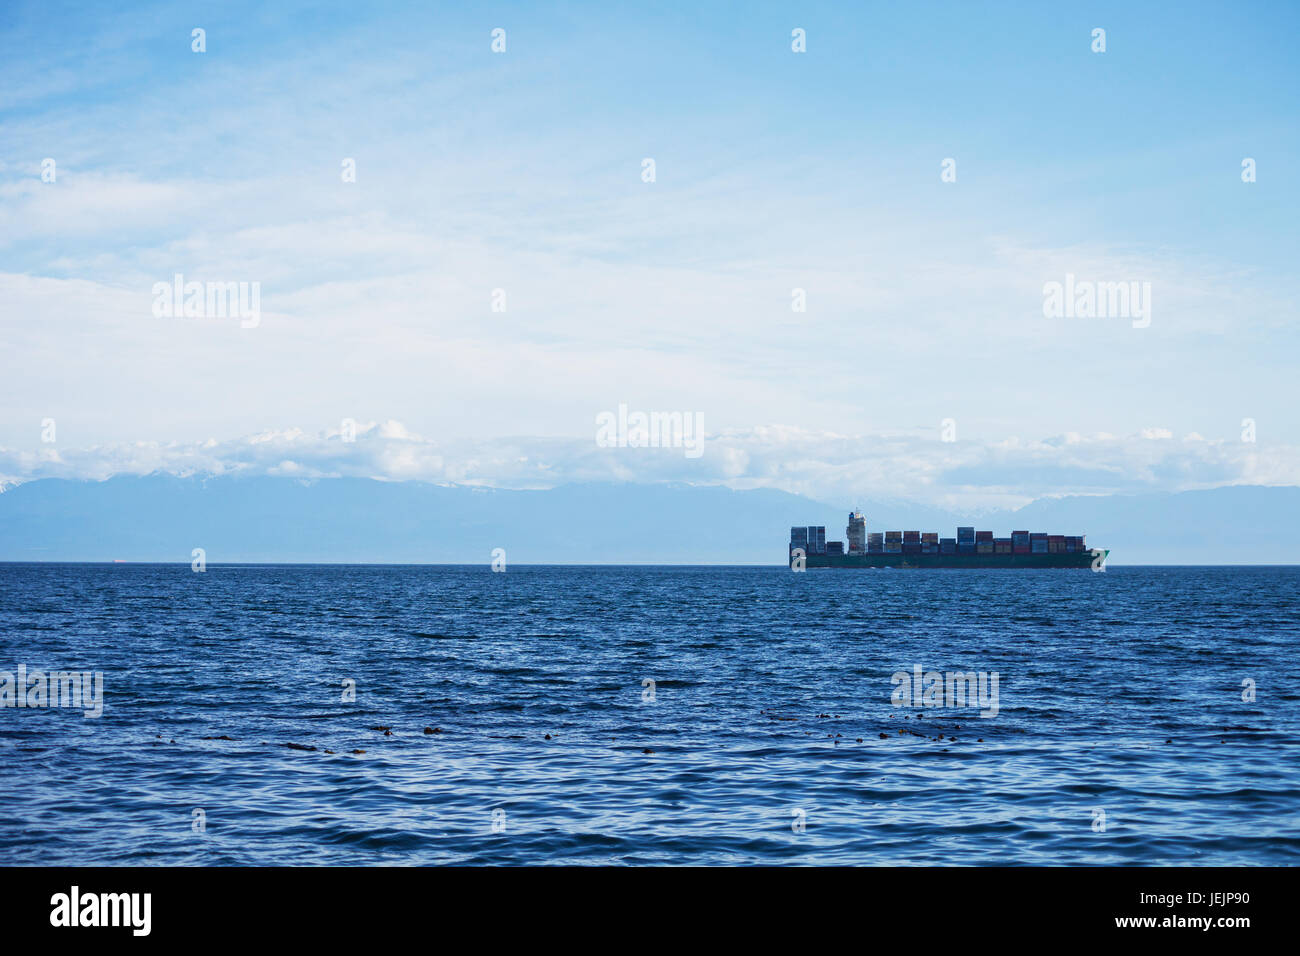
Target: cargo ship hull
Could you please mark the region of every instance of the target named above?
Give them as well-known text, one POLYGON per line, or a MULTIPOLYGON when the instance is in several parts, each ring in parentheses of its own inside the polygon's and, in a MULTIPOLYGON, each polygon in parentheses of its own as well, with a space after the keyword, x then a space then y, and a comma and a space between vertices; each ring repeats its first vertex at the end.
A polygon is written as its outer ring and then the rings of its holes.
MULTIPOLYGON (((1049 568, 1091 568, 1096 557, 1090 550, 1084 552, 1012 554, 914 554, 878 553, 839 555, 807 555, 805 568, 1049 568)), ((1110 551, 1098 548, 1098 555, 1103 563, 1110 551)))

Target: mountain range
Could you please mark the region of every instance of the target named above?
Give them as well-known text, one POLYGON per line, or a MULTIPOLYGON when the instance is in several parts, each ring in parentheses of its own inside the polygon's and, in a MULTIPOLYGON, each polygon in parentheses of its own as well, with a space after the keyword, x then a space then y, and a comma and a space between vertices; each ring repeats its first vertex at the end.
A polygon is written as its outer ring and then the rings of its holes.
MULTIPOLYGON (((353 478, 303 480, 272 477, 181 477, 159 474, 99 480, 41 479, 17 485, 0 494, 0 561, 189 561, 193 548, 204 548, 208 562, 415 563, 488 564, 494 548, 504 548, 509 564, 781 564, 791 524, 826 525, 828 540, 842 540, 849 508, 770 489, 746 490, 679 484, 570 484, 547 490, 504 490, 353 478)), ((860 503, 870 530, 929 530, 953 537, 957 524, 972 524, 1004 536, 1013 529, 1087 535, 1089 546, 1111 548, 1110 564, 1295 564, 1300 487, 1235 486, 1171 494, 1040 499, 1018 510, 963 515, 903 502, 860 503)))

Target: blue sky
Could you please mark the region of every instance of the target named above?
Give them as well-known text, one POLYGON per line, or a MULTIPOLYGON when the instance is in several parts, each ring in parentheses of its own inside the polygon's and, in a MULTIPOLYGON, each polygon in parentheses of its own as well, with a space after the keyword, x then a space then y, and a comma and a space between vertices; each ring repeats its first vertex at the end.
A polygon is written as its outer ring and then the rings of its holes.
POLYGON ((9 5, 0 12, 0 439, 0 479, 184 467, 372 474, 519 486, 590 477, 770 485, 820 495, 870 493, 1001 504, 1052 493, 1300 482, 1296 310, 1299 8, 1291 4, 1129 4, 685 5, 340 5, 326 12, 293 4, 9 5), (695 462, 658 449, 613 456, 591 446, 594 416, 620 404, 701 414, 714 450, 695 462), (152 316, 150 287, 178 272, 196 280, 260 282, 260 325, 152 316), (1069 273, 1088 280, 1150 282, 1152 320, 1044 318, 1042 286, 1069 273), (344 448, 329 438, 346 416, 362 423, 363 440, 344 448), (808 312, 791 313, 791 289, 806 289, 808 312), (190 52, 192 28, 206 29, 207 53, 190 52), (1256 159, 1258 182, 1241 182, 1242 158, 1256 159), (793 28, 807 31, 807 53, 790 52, 793 28), (44 418, 58 422, 58 442, 40 442, 44 418), (43 158, 57 160, 57 182, 41 183, 43 158), (343 158, 356 159, 357 182, 340 182, 343 158), (1240 441, 1242 418, 1256 421, 1257 443, 1240 441), (494 27, 506 29, 506 53, 490 51, 494 27), (955 158, 957 182, 940 182, 940 164, 955 158), (1091 52, 1093 28, 1106 29, 1106 53, 1091 52), (496 288, 508 293, 505 314, 487 307, 496 288), (944 418, 956 422, 957 442, 938 440, 944 418), (656 160, 656 182, 641 181, 642 158, 656 160))

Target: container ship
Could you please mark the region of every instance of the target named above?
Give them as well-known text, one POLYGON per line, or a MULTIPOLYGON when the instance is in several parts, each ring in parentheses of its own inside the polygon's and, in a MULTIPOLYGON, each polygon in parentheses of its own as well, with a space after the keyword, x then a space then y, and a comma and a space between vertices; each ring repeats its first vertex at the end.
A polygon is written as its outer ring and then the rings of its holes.
POLYGON ((958 527, 955 538, 941 538, 938 533, 913 531, 866 532, 866 518, 857 511, 850 513, 846 534, 847 542, 826 540, 824 526, 791 527, 788 562, 793 569, 800 560, 806 568, 846 567, 951 568, 1102 568, 1109 550, 1087 548, 1084 535, 1062 535, 1025 531, 1012 531, 1009 537, 995 537, 992 531, 978 530, 974 527, 958 527))

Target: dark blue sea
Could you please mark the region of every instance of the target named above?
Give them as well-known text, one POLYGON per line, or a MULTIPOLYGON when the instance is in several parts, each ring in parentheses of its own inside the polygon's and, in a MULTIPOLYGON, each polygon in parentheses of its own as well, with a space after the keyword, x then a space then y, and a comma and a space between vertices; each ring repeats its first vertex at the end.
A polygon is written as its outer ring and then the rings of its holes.
POLYGON ((744 567, 542 567, 248 566, 0 564, 0 672, 102 671, 103 716, 68 707, 0 708, 0 864, 855 864, 880 865, 1083 864, 1297 864, 1300 856, 1300 568, 1110 568, 1105 572, 1045 570, 813 571, 744 567), (894 706, 894 674, 929 671, 997 674, 997 706, 894 706))

